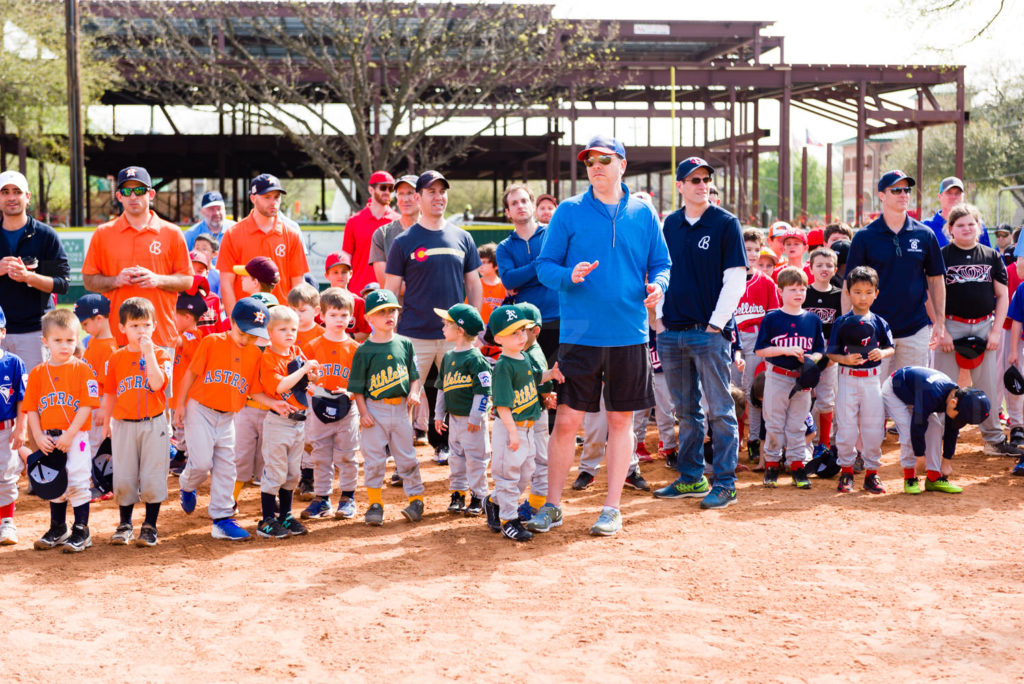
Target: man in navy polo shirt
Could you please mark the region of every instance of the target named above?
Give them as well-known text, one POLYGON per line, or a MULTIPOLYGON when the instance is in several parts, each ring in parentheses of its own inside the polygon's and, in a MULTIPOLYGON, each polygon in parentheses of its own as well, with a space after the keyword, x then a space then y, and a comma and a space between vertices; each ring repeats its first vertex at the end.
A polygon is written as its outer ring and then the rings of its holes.
POLYGON ((741 226, 737 218, 709 200, 713 168, 699 156, 683 160, 676 170, 676 186, 683 199, 683 207, 666 217, 663 230, 672 261, 671 278, 660 318, 664 329, 656 339, 664 375, 671 392, 679 424, 677 466, 681 475, 672 483, 654 493, 657 498, 702 498, 701 508, 722 508, 736 502, 735 471, 737 465, 738 427, 730 391, 731 319, 745 290, 747 261, 741 226), (704 475, 702 393, 707 401, 709 422, 714 435, 713 448, 714 488, 704 475))
POLYGON ((654 306, 668 287, 669 257, 656 214, 649 205, 631 196, 622 179, 627 166, 624 146, 613 138, 597 135, 577 157, 585 164, 590 185, 586 192, 561 202, 553 215, 535 268, 540 282, 558 292, 560 319, 558 365, 566 379, 560 391, 554 429, 549 443, 548 500, 526 524, 529 530, 543 533, 562 523, 560 497, 575 454, 575 437, 585 413, 596 413, 604 396, 609 429, 606 457, 608 468, 608 490, 600 516, 589 532, 594 535, 609 536, 621 529, 620 497, 634 447, 632 431, 633 411, 649 409, 655 404, 648 344, 649 331, 645 306, 654 306))
MULTIPOLYGON (((947 222, 946 218, 953 207, 964 203, 964 184, 958 177, 946 177, 940 183, 938 197, 940 204, 940 208, 931 219, 922 220, 922 223, 932 229, 937 239, 940 249, 951 241, 946 236, 943 230, 947 222)), ((982 223, 979 233, 979 241, 982 245, 991 246, 987 230, 982 223)))
MULTIPOLYGON (((932 230, 909 216, 907 212, 911 189, 917 182, 898 169, 883 175, 878 181, 877 188, 882 207, 881 216, 856 233, 852 241, 847 261, 847 273, 859 266, 870 266, 879 273, 879 294, 871 309, 888 323, 893 334, 895 353, 883 361, 879 368, 883 377, 887 377, 891 370, 908 366, 929 366, 929 342, 940 344, 947 338, 945 326, 945 269, 938 242, 932 230), (932 319, 926 310, 930 295, 932 319)), ((848 292, 844 285, 842 306, 844 313, 850 309, 848 292)))

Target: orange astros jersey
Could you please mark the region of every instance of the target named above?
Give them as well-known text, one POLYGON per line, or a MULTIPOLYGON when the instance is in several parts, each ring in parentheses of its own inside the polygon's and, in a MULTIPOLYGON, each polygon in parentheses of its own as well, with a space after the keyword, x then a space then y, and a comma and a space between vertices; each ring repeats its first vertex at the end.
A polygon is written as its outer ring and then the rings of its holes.
MULTIPOLYGON (((158 416, 165 410, 165 386, 156 391, 151 389, 147 379, 147 374, 141 352, 131 351, 126 347, 116 350, 107 363, 107 371, 105 380, 106 394, 116 395, 111 417, 120 420, 136 420, 158 416)), ((155 354, 165 383, 170 381, 172 374, 170 353, 161 348, 157 348, 155 354)))
POLYGON ((104 383, 106 375, 106 362, 117 348, 115 339, 113 337, 101 339, 91 338, 82 358, 90 366, 97 378, 99 385, 100 394, 104 394, 104 383))
POLYGON ((321 378, 318 384, 327 390, 332 391, 340 389, 347 389, 351 368, 352 358, 359 345, 356 341, 346 335, 346 339, 340 342, 333 342, 321 336, 303 347, 307 358, 316 360, 319 364, 321 378))
POLYGON ((185 371, 188 367, 198 348, 201 341, 201 332, 196 328, 180 332, 178 345, 175 348, 175 352, 173 360, 173 368, 172 389, 175 396, 177 396, 181 381, 185 371))
POLYGON ((296 345, 304 349, 306 345, 318 338, 324 333, 324 329, 321 325, 314 324, 313 327, 306 331, 299 330, 297 334, 296 345))
POLYGON ((214 410, 236 412, 242 408, 247 395, 262 392, 258 377, 259 366, 262 353, 255 345, 240 347, 227 332, 213 334, 203 338, 189 366, 189 370, 197 377, 187 396, 214 410))
POLYGON ((287 368, 289 363, 294 359, 304 360, 305 356, 297 345, 290 347, 286 355, 282 355, 275 352, 268 346, 263 354, 260 366, 260 383, 267 395, 275 399, 284 399, 294 411, 300 411, 306 408, 296 399, 292 390, 281 393, 277 393, 277 388, 283 378, 290 374, 287 368))
MULTIPOLYGON (((72 357, 71 361, 55 367, 46 361, 29 372, 26 391, 21 406, 22 412, 37 411, 40 415, 41 430, 66 430, 71 424, 77 411, 83 406, 97 408, 100 403, 99 384, 92 370, 85 361, 72 357)), ((91 430, 91 414, 82 426, 81 431, 91 430)))

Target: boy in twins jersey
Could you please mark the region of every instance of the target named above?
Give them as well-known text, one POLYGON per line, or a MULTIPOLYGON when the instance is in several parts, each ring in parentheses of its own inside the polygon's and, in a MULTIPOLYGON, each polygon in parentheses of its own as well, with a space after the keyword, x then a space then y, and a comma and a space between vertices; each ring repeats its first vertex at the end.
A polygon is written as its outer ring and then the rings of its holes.
POLYGON ((743 236, 748 263, 746 288, 734 315, 736 322, 738 339, 745 363, 741 381, 748 408, 748 437, 747 444, 749 461, 755 462, 759 460, 761 443, 758 437, 761 430, 762 411, 751 400, 751 390, 759 360, 754 350, 760 326, 766 313, 779 307, 781 303, 778 290, 773 280, 756 267, 761 251, 763 238, 760 230, 751 228, 744 231, 743 236))
POLYGON ((779 272, 778 283, 782 292, 782 308, 767 314, 763 320, 755 346, 757 355, 767 360, 763 406, 766 431, 764 486, 776 488, 782 448, 785 447, 795 487, 806 489, 811 486, 803 466, 808 456, 804 422, 811 408, 811 392, 807 389, 797 389, 795 385, 807 358, 818 361, 824 352, 824 342, 821 321, 817 316, 800 308, 806 297, 808 278, 802 270, 790 267, 779 272))
MULTIPOLYGON (((830 282, 837 269, 837 256, 832 250, 825 248, 817 248, 810 256, 809 265, 812 280, 807 291, 807 296, 803 304, 803 309, 814 314, 821 320, 824 339, 829 340, 834 321, 842 314, 841 305, 842 291, 830 282)), ((818 419, 818 447, 815 451, 815 456, 820 455, 822 449, 831 448, 832 442, 831 438, 837 376, 837 365, 830 363, 821 373, 820 380, 812 392, 814 400, 814 411, 818 419)))

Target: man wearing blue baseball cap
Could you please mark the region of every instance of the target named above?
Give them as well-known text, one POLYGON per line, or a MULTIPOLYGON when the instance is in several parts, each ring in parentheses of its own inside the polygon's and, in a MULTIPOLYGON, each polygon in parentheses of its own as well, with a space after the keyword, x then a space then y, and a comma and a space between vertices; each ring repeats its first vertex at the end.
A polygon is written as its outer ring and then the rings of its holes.
MULTIPOLYGON (((879 275, 879 295, 870 309, 889 324, 894 340, 895 353, 882 361, 879 370, 881 377, 888 377, 890 370, 910 366, 929 366, 929 343, 941 344, 947 337, 945 325, 945 268, 938 242, 932 230, 909 216, 907 210, 915 180, 898 169, 881 175, 876 188, 882 208, 882 215, 854 234, 847 260, 847 273, 859 266, 871 266, 879 275)), ((844 286, 842 304, 844 314, 850 307, 849 294, 844 286)))
POLYGON ((735 326, 732 317, 745 290, 747 258, 739 219, 710 200, 714 167, 698 156, 682 160, 676 169, 676 188, 682 197, 683 207, 666 217, 663 230, 673 264, 669 289, 656 319, 660 320, 657 347, 679 421, 678 479, 654 493, 659 499, 699 498, 703 509, 727 507, 736 501, 735 475, 739 434, 730 388, 731 339, 735 326), (703 444, 705 433, 700 399, 705 398, 708 410, 707 420, 714 435, 713 448, 714 487, 704 475, 703 444))
POLYGON ((620 498, 634 448, 632 430, 633 411, 649 409, 654 405, 653 381, 648 348, 649 332, 645 306, 655 306, 669 286, 669 257, 657 215, 650 205, 632 197, 622 179, 627 165, 625 148, 616 138, 596 135, 577 157, 585 164, 590 185, 586 192, 563 201, 553 213, 536 267, 539 282, 558 292, 560 319, 558 363, 565 377, 549 447, 549 474, 548 501, 527 524, 529 530, 543 532, 561 523, 560 497, 575 453, 575 438, 585 413, 598 412, 603 393, 609 429, 607 448, 608 490, 599 519, 590 529, 592 535, 609 536, 621 529, 620 498))
POLYGON ((42 363, 41 316, 53 306, 53 295, 65 295, 69 288, 70 267, 65 251, 57 234, 51 227, 29 215, 27 211, 31 197, 28 182, 24 175, 14 170, 0 172, 0 214, 3 218, 0 245, 0 305, 6 314, 7 335, 0 343, 0 347, 20 357, 30 369, 42 363))
POLYGON ((225 218, 225 201, 223 195, 215 190, 203 194, 200 206, 200 213, 203 219, 185 231, 186 242, 189 250, 194 249, 197 236, 207 234, 213 237, 219 245, 225 232, 237 223, 235 221, 225 218))

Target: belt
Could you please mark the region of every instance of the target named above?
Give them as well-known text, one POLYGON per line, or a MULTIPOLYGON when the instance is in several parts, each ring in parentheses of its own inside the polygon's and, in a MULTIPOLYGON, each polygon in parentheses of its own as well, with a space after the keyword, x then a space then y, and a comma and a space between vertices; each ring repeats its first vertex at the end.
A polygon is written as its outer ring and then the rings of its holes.
POLYGON ((250 407, 261 410, 269 410, 269 408, 252 398, 247 398, 245 402, 245 406, 250 407))
POLYGON ((403 403, 406 399, 406 397, 389 397, 391 398, 373 399, 370 400, 380 403, 388 404, 393 405, 397 405, 403 403))
POLYGON ((771 369, 774 373, 782 375, 788 377, 792 378, 796 378, 800 377, 801 373, 800 371, 793 371, 785 369, 775 365, 771 365, 771 369))
POLYGON ((666 326, 666 329, 679 332, 707 328, 706 324, 696 323, 691 323, 689 324, 685 324, 673 326, 666 326))
POLYGON ((16 419, 10 419, 8 420, 0 421, 0 430, 4 430, 15 425, 16 419))
POLYGON ((45 434, 52 437, 59 437, 63 434, 64 430, 53 429, 48 430, 44 430, 45 434))
POLYGON ((305 421, 307 417, 304 411, 300 410, 301 411, 294 411, 285 416, 290 420, 298 422, 305 421))
POLYGON ((866 369, 857 369, 852 367, 840 365, 840 373, 854 377, 870 377, 878 375, 879 371, 877 367, 866 369))
POLYGON ((163 415, 162 411, 161 413, 152 416, 134 419, 129 418, 119 419, 115 419, 124 422, 131 422, 135 423, 151 421, 163 415))
POLYGON ((218 414, 224 414, 233 413, 233 411, 226 410, 222 410, 206 405, 201 402, 197 402, 204 407, 218 414))
POLYGON ((994 315, 990 315, 979 318, 974 318, 972 319, 959 317, 952 315, 946 315, 946 319, 965 324, 971 325, 981 323, 992 319, 994 315))
POLYGON ((535 420, 526 420, 522 421, 516 421, 515 423, 517 427, 524 428, 531 428, 535 424, 535 420))

